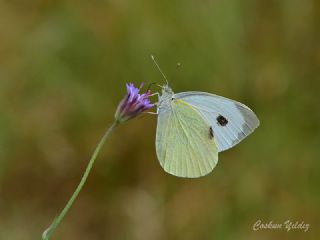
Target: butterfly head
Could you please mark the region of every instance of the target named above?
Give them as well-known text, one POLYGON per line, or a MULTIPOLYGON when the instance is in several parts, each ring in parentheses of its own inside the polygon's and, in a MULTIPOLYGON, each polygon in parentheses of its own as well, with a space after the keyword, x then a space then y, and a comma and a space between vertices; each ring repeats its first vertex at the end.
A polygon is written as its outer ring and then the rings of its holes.
POLYGON ((166 107, 169 106, 172 100, 174 94, 172 90, 168 85, 169 84, 166 84, 162 86, 162 94, 160 96, 158 104, 158 108, 166 107))
POLYGON ((172 90, 169 86, 168 84, 164 84, 162 87, 162 95, 173 95, 174 94, 172 90))

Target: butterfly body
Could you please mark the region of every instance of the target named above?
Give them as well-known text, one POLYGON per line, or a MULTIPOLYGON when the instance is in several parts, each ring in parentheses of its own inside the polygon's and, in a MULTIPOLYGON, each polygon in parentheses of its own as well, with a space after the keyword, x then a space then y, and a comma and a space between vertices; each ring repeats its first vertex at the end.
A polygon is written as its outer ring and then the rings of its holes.
POLYGON ((255 114, 246 106, 236 101, 212 94, 203 92, 184 92, 175 94, 167 84, 162 87, 162 93, 159 97, 157 108, 158 119, 156 139, 156 151, 160 164, 166 172, 179 177, 183 177, 194 178, 203 176, 211 172, 218 162, 218 153, 232 147, 238 143, 255 129, 259 125, 259 121, 255 114))

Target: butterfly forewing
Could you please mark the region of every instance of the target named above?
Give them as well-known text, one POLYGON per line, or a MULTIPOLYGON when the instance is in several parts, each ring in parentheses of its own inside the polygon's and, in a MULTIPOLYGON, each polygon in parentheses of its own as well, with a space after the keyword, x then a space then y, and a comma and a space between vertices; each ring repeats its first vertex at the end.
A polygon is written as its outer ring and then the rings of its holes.
POLYGON ((216 142, 218 151, 221 152, 234 146, 251 133, 258 127, 259 123, 258 119, 252 110, 243 104, 217 95, 201 92, 184 92, 173 95, 176 98, 184 101, 192 106, 212 128, 213 139, 216 142))
POLYGON ((156 139, 156 147, 157 155, 161 165, 166 172, 176 176, 193 178, 205 175, 211 172, 217 163, 218 159, 218 154, 217 147, 210 134, 212 130, 206 121, 199 113, 199 112, 186 102, 177 99, 172 101, 170 105, 164 108, 159 109, 156 139))

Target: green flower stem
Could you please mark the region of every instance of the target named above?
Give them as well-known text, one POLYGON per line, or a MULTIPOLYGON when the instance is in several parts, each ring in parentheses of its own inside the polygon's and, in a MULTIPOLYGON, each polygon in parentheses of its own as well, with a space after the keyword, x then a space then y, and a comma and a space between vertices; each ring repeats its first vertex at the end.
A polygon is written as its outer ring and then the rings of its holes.
POLYGON ((68 211, 74 202, 81 190, 86 181, 94 163, 97 156, 110 134, 113 130, 119 123, 118 121, 114 121, 113 123, 107 130, 101 139, 93 153, 86 168, 82 178, 76 189, 69 200, 64 208, 59 215, 55 218, 53 222, 48 229, 43 232, 42 237, 43 240, 49 240, 50 237, 54 231, 58 226, 61 222, 68 211))

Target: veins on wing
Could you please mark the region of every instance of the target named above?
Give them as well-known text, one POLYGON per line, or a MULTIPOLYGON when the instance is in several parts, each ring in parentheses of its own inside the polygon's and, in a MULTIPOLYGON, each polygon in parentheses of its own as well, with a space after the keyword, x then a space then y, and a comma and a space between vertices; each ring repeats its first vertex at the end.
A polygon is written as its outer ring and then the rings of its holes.
MULTIPOLYGON (((188 143, 189 143, 188 136, 186 130, 183 126, 179 117, 178 116, 178 115, 174 109, 172 107, 172 111, 175 117, 175 119, 174 117, 175 121, 176 129, 178 129, 178 124, 179 124, 181 129, 182 129, 185 136, 185 138, 187 142, 188 143)), ((180 135, 178 133, 181 142, 183 142, 180 135)))

